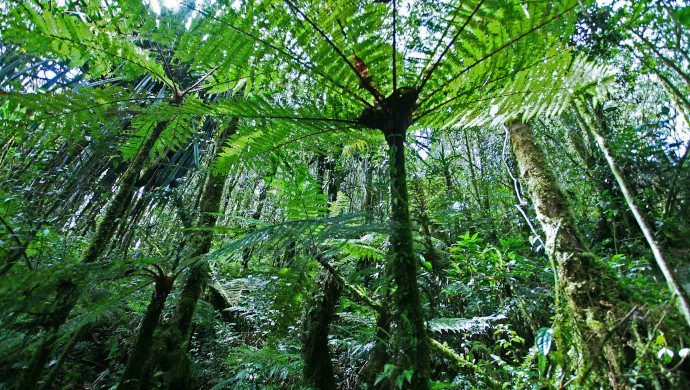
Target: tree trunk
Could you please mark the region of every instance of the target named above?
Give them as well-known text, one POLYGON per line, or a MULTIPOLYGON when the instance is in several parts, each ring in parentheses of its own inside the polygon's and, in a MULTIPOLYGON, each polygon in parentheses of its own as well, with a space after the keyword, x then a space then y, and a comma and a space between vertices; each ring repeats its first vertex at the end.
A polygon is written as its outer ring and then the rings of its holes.
POLYGON ((304 361, 303 373, 305 382, 308 386, 323 390, 333 390, 337 389, 328 341, 329 327, 333 319, 339 300, 343 288, 333 274, 328 273, 324 278, 322 295, 314 300, 303 321, 303 333, 301 350, 304 361))
POLYGON ((126 367, 122 375, 118 386, 118 390, 136 390, 142 388, 142 377, 145 365, 150 355, 156 329, 167 298, 172 288, 174 281, 173 275, 159 275, 155 283, 155 288, 150 302, 147 308, 138 330, 137 337, 127 361, 126 367))
POLYGON ((396 354, 395 363, 397 367, 396 376, 411 373, 411 381, 403 380, 403 387, 418 390, 429 388, 430 368, 430 347, 417 280, 418 271, 420 264, 414 253, 408 203, 409 199, 406 178, 405 155, 405 139, 407 130, 412 122, 412 115, 415 109, 419 91, 415 88, 399 88, 382 101, 381 105, 365 109, 359 117, 359 123, 364 126, 382 131, 389 149, 390 199, 391 207, 390 246, 391 258, 389 264, 390 274, 394 282, 394 299, 396 310, 393 318, 396 325, 393 349, 396 354))
POLYGON ((365 364, 362 370, 362 379, 369 389, 381 389, 385 388, 387 382, 385 381, 375 384, 376 378, 384 369, 385 365, 390 359, 390 355, 388 345, 388 341, 390 338, 390 325, 391 323, 388 310, 384 308, 379 313, 377 318, 374 345, 369 359, 365 364))
MULTIPOLYGON (((615 389, 623 366, 627 363, 624 340, 609 326, 626 312, 628 297, 612 270, 589 252, 582 239, 563 192, 558 186, 553 172, 549 169, 545 156, 535 143, 531 128, 526 124, 515 121, 508 125, 511 139, 521 175, 525 182, 546 239, 545 248, 551 259, 557 282, 556 288, 558 319, 561 332, 572 336, 572 345, 576 353, 575 369, 577 375, 574 382, 581 385, 596 383, 604 385, 608 373, 608 381, 615 389)), ((565 344, 561 346, 566 357, 565 344)))
MULTIPOLYGON (((151 134, 141 146, 139 152, 131 161, 122 176, 115 196, 105 210, 102 220, 82 257, 81 262, 86 264, 95 262, 103 252, 114 233, 133 196, 133 188, 154 145, 167 126, 168 121, 158 123, 151 134)), ((79 294, 75 285, 72 289, 59 290, 56 302, 57 310, 60 314, 54 321, 53 335, 46 337, 31 361, 27 370, 23 375, 20 386, 21 389, 35 389, 43 371, 53 351, 59 329, 66 321, 71 311, 76 304, 79 294)))
MULTIPOLYGON (((173 315, 172 321, 165 338, 166 351, 162 368, 165 373, 165 381, 170 388, 179 389, 188 389, 192 387, 191 368, 191 362, 188 352, 192 321, 197 302, 209 277, 208 264, 204 261, 195 260, 196 262, 191 267, 173 315)), ((213 236, 211 228, 215 226, 220 204, 225 180, 225 176, 210 171, 204 186, 199 215, 198 227, 202 229, 194 233, 191 244, 192 250, 190 257, 193 259, 208 253, 211 247, 213 236)), ((227 137, 235 133, 238 121, 234 119, 228 127, 219 135, 214 152, 214 157, 218 155, 227 137)))
POLYGON ((405 155, 404 144, 407 126, 396 126, 385 134, 389 149, 390 166, 391 232, 390 240, 393 257, 391 261, 391 272, 396 288, 394 295, 397 311, 395 318, 397 327, 394 348, 397 353, 396 364, 400 370, 413 370, 412 381, 404 386, 414 389, 425 389, 429 387, 430 365, 430 348, 417 281, 419 262, 414 253, 408 206, 408 192, 406 180, 405 155))
POLYGON ((611 170, 631 211, 651 249, 655 259, 666 281, 668 287, 672 294, 677 298, 678 309, 690 326, 690 306, 688 295, 678 281, 673 271, 664 258, 659 246, 654 238, 653 233, 642 212, 636 205, 633 194, 628 187, 623 174, 618 167, 613 157, 605 139, 602 135, 600 129, 604 124, 602 118, 597 118, 596 124, 582 101, 576 100, 575 102, 577 110, 585 119, 588 128, 593 135, 600 149, 604 155, 611 170))

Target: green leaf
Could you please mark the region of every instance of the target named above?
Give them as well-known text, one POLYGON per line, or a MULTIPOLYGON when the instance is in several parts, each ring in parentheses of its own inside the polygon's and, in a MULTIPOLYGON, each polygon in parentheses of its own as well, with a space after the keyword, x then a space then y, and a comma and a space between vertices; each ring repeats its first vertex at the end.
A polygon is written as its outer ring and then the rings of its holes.
POLYGON ((551 348, 553 337, 554 330, 551 328, 540 328, 537 332, 536 338, 535 342, 539 351, 543 356, 547 356, 551 348))

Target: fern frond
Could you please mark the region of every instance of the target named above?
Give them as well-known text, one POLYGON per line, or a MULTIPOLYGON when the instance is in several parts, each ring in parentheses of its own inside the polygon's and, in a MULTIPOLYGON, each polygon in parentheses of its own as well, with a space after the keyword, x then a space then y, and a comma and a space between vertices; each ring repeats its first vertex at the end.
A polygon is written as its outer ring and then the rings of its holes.
POLYGON ((467 319, 463 318, 437 318, 429 320, 427 323, 428 328, 433 332, 442 333, 446 332, 457 333, 468 333, 473 334, 483 332, 492 327, 496 323, 507 319, 506 315, 499 314, 485 317, 475 317, 467 319))

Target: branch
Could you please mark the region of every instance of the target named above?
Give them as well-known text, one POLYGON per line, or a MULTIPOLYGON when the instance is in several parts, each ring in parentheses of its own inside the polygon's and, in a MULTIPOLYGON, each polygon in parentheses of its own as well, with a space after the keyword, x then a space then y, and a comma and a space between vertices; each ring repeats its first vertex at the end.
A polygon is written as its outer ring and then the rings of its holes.
POLYGON ((362 304, 370 307, 380 314, 384 313, 385 310, 381 304, 373 300, 358 288, 348 283, 340 274, 324 257, 316 248, 312 247, 310 251, 316 260, 334 276, 339 282, 343 286, 352 293, 355 299, 362 304))
POLYGON ((462 372, 468 369, 478 376, 487 381, 491 388, 500 389, 502 388, 501 384, 485 371, 475 364, 465 359, 450 348, 447 344, 443 344, 432 338, 430 338, 430 345, 436 353, 447 358, 451 361, 451 364, 457 371, 462 372))

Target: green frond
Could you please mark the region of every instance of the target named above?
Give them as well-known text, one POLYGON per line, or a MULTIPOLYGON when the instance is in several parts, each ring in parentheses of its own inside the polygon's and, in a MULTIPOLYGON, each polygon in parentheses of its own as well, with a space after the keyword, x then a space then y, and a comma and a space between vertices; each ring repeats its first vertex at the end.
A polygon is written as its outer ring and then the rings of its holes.
POLYGON ((271 186, 275 189, 277 197, 277 208, 288 220, 307 219, 312 219, 321 217, 328 214, 327 195, 323 193, 320 185, 302 164, 295 164, 286 169, 281 169, 271 183, 271 186))
POLYGON ((495 85, 486 86, 483 90, 466 90, 466 96, 456 99, 444 106, 436 113, 421 121, 426 126, 449 127, 460 125, 469 127, 485 125, 500 125, 519 117, 526 121, 536 116, 553 117, 562 113, 574 96, 585 91, 597 96, 605 95, 612 86, 613 68, 606 65, 589 62, 582 56, 575 56, 569 51, 551 53, 546 59, 518 72, 513 77, 495 85))
POLYGON ((443 333, 447 332, 454 333, 467 333, 471 334, 483 332, 492 327, 493 327, 495 323, 508 319, 505 315, 498 314, 496 315, 481 317, 465 318, 437 318, 429 320, 427 323, 429 330, 436 333, 443 333))
MULTIPOLYGON (((89 15, 59 7, 38 9, 32 4, 22 3, 11 11, 6 20, 11 27, 3 34, 8 40, 20 44, 37 55, 63 59, 69 62, 72 67, 80 67, 88 62, 90 76, 96 78, 112 74, 121 62, 126 66, 118 71, 119 75, 132 79, 148 73, 165 82, 170 83, 162 66, 152 59, 149 51, 135 44, 131 38, 122 35, 112 27, 106 29, 96 21, 89 19, 89 15)), ((147 11, 142 3, 138 10, 144 15, 147 11)))

